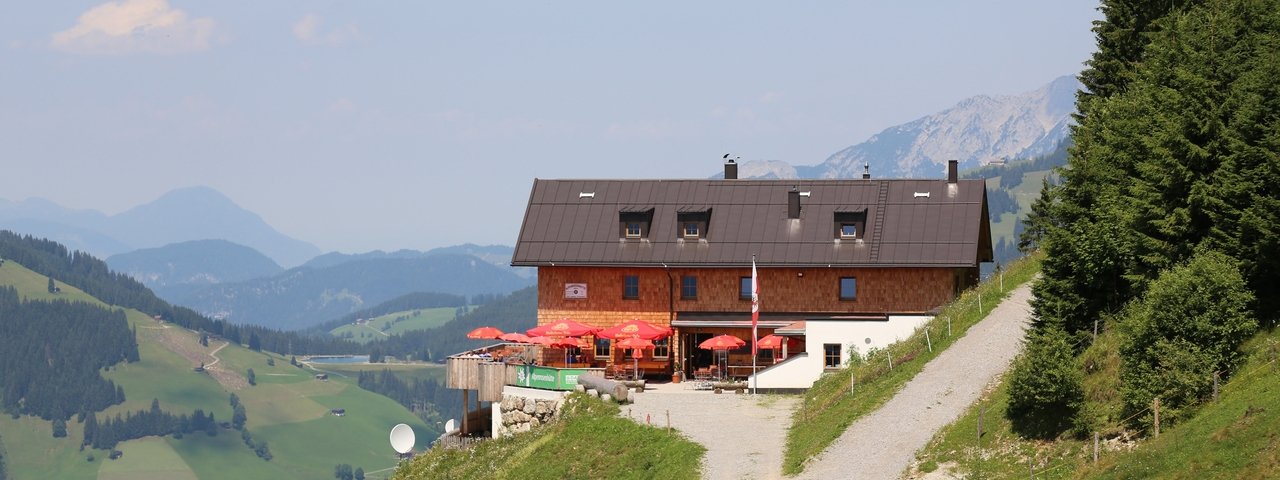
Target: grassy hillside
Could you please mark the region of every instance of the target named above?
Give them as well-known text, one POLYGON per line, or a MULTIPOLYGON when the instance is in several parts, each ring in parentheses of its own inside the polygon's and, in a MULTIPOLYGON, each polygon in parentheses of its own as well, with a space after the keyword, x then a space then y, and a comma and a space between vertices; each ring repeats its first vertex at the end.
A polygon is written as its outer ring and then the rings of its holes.
POLYGON ((690 479, 699 477, 699 465, 706 448, 675 433, 656 427, 642 425, 618 416, 618 406, 582 394, 572 395, 560 421, 532 431, 497 440, 483 442, 468 450, 434 449, 420 456, 396 472, 395 479, 460 479, 467 478, 502 479, 605 478, 620 479, 690 479))
MULTIPOLYGON (((1204 403, 1185 423, 1164 428, 1160 437, 1133 440, 1130 433, 1115 425, 1102 426, 1099 463, 1092 464, 1093 439, 1068 436, 1051 441, 1024 440, 1012 431, 1004 413, 1009 399, 1007 384, 1001 383, 949 427, 944 428, 918 455, 912 478, 938 470, 974 478, 1006 478, 1026 476, 1034 466, 1036 478, 1277 478, 1280 474, 1280 447, 1274 426, 1280 424, 1280 366, 1273 358, 1272 349, 1280 345, 1280 329, 1256 335, 1244 348, 1250 357, 1238 376, 1223 385, 1218 402, 1204 403), (984 436, 977 439, 977 421, 983 408, 984 436)), ((1113 334, 1105 334, 1098 343, 1101 351, 1087 352, 1081 362, 1101 365, 1086 378, 1086 398, 1106 409, 1109 396, 1104 386, 1114 382, 1118 361, 1108 361, 1117 345, 1113 334)))
MULTIPOLYGON (((114 366, 102 374, 124 388, 127 401, 98 413, 98 419, 148 408, 153 398, 158 399, 163 410, 186 414, 197 408, 213 413, 219 421, 230 421, 229 393, 235 392, 246 406, 248 430, 258 439, 267 441, 274 457, 270 462, 259 459, 241 440, 238 430, 221 429, 216 437, 190 433, 181 439, 149 437, 121 443, 117 448, 126 454, 121 460, 107 460, 107 451, 78 449, 84 425, 70 420, 67 438, 53 439, 49 422, 30 417, 0 417, 0 436, 3 440, 8 468, 11 478, 171 478, 232 479, 329 478, 337 463, 346 463, 372 471, 393 467, 397 463, 385 436, 395 423, 412 424, 424 444, 429 442, 431 429, 394 401, 356 387, 354 378, 336 377, 327 382, 315 381, 312 372, 290 365, 288 356, 251 350, 216 340, 203 347, 196 333, 171 324, 161 323, 136 310, 126 310, 129 323, 136 329, 141 361, 114 366), (254 370, 258 386, 249 386, 244 379, 249 368, 254 370), (329 408, 347 408, 345 417, 329 416, 329 408), (210 373, 197 373, 192 370, 204 361, 210 373)), ((27 299, 58 298, 101 303, 73 287, 59 283, 61 294, 47 294, 47 278, 8 260, 0 268, 0 285, 14 285, 27 299)))
POLYGON ((362 325, 349 324, 338 327, 330 331, 331 335, 340 338, 345 338, 362 344, 380 338, 415 330, 425 330, 438 327, 454 319, 459 309, 450 307, 417 309, 395 312, 368 319, 366 324, 362 325))

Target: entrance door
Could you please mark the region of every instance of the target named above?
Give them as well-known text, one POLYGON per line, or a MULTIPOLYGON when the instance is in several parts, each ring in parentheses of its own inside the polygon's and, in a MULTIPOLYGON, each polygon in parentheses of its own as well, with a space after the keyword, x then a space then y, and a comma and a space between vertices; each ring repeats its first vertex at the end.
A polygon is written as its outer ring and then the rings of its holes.
POLYGON ((691 359, 692 357, 692 364, 694 368, 707 368, 714 364, 713 351, 700 348, 697 346, 715 335, 708 333, 696 333, 691 335, 693 341, 688 344, 692 350, 691 359))

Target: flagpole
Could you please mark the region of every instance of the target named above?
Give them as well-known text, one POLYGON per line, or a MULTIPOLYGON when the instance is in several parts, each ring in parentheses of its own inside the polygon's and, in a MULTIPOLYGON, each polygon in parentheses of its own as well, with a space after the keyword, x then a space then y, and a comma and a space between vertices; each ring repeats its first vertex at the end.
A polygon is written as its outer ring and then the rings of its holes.
POLYGON ((758 334, 757 323, 758 325, 759 299, 759 287, 755 261, 756 257, 753 253, 752 260, 752 368, 752 396, 757 395, 758 377, 757 364, 758 348, 757 344, 758 334))

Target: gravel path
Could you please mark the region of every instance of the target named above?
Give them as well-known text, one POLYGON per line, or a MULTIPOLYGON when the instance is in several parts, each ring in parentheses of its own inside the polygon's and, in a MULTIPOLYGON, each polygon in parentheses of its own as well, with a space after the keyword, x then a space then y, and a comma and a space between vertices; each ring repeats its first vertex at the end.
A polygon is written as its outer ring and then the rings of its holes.
POLYGON ((797 398, 793 396, 736 394, 727 392, 719 395, 706 391, 688 390, 689 382, 677 384, 658 384, 646 389, 645 393, 635 394, 633 404, 622 407, 621 414, 641 423, 645 423, 647 414, 652 425, 665 427, 669 410, 671 425, 691 440, 707 447, 702 470, 704 479, 782 479, 781 466, 786 433, 797 398))
POLYGON ((893 479, 901 476, 912 462, 916 451, 925 446, 940 428, 953 422, 977 399, 985 386, 1006 369, 1022 347, 1023 334, 1031 316, 1029 283, 1016 289, 985 319, 969 329, 968 333, 930 363, 896 395, 878 410, 855 422, 821 454, 810 460, 800 478, 828 479, 839 478, 893 479))

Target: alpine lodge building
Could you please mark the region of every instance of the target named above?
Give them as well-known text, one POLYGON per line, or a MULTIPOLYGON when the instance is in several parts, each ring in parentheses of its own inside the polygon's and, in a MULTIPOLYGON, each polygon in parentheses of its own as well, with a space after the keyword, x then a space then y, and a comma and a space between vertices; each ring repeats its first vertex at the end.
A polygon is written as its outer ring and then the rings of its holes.
POLYGON ((573 361, 597 367, 637 363, 646 376, 669 376, 678 369, 687 377, 718 362, 712 351, 697 348, 702 341, 726 333, 747 342, 719 359, 731 377, 751 378, 751 280, 753 259, 758 270, 759 304, 758 337, 775 334, 786 339, 781 348, 757 352, 756 382, 761 389, 790 390, 808 388, 824 371, 844 365, 853 346, 861 354, 906 337, 962 292, 979 282, 979 264, 993 259, 985 183, 983 179, 958 179, 956 160, 949 162, 946 179, 828 179, 738 180, 736 163, 728 161, 723 179, 635 180, 534 180, 511 265, 537 267, 539 326, 566 319, 605 329, 635 318, 674 331, 636 360, 604 338, 568 353, 573 361))

